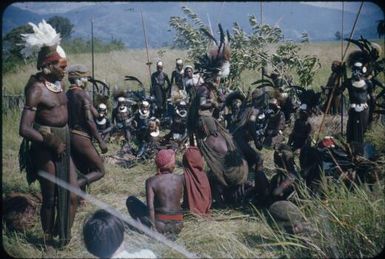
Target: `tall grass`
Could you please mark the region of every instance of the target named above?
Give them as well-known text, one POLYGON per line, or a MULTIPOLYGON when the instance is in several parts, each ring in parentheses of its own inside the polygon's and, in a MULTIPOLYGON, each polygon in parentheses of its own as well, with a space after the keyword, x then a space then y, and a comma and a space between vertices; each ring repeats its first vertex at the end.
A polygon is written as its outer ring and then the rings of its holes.
MULTIPOLYGON (((291 257, 320 257, 345 258, 372 257, 377 255, 384 249, 385 241, 385 206, 383 184, 373 192, 369 192, 365 186, 355 186, 353 191, 348 189, 343 183, 330 182, 323 186, 325 195, 323 199, 310 195, 302 184, 300 188, 301 198, 294 201, 299 203, 307 219, 310 231, 301 235, 291 235, 276 227, 272 224, 267 224, 269 230, 267 236, 269 240, 264 246, 279 248, 281 252, 285 253, 291 257)), ((269 222, 269 217, 261 213, 257 213, 263 222, 269 222)))

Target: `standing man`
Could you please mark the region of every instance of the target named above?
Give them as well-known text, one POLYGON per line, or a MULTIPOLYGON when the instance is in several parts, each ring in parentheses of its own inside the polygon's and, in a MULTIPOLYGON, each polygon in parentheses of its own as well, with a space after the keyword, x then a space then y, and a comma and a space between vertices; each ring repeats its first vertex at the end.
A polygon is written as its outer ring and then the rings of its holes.
POLYGON ((77 168, 78 168, 82 175, 79 181, 79 187, 83 189, 88 185, 98 180, 104 176, 105 170, 103 162, 96 149, 92 143, 92 139, 96 139, 103 154, 107 152, 107 146, 98 131, 94 120, 98 115, 97 110, 92 106, 92 101, 86 90, 89 73, 88 69, 83 65, 73 65, 68 68, 68 78, 71 85, 67 93, 68 103, 69 125, 71 137, 71 151, 72 157, 77 168))
POLYGON ((68 121, 67 98, 63 88, 63 80, 67 63, 65 52, 60 46, 60 35, 44 20, 37 25, 29 23, 33 28, 34 32, 30 34, 22 34, 25 44, 22 54, 27 57, 32 54, 35 47, 40 48, 38 55, 37 65, 38 73, 31 76, 25 88, 25 105, 23 109, 20 123, 19 134, 24 138, 20 150, 20 160, 21 170, 26 169, 28 183, 39 180, 42 194, 42 204, 40 215, 45 241, 52 243, 54 236, 59 235, 60 246, 66 245, 70 240, 71 228, 76 210, 77 202, 76 195, 60 187, 49 181, 38 176, 38 171, 43 171, 64 181, 73 186, 78 187, 75 168, 70 155, 70 137, 67 123, 68 121))
POLYGON ((170 94, 168 94, 171 88, 171 83, 168 76, 164 71, 163 73, 163 63, 159 60, 156 65, 157 71, 152 74, 151 77, 151 84, 150 95, 155 97, 155 101, 157 106, 157 113, 155 116, 160 119, 163 115, 166 110, 166 97, 170 94))
POLYGON ((176 65, 175 69, 172 73, 171 78, 171 85, 175 85, 174 84, 181 90, 183 89, 183 77, 184 73, 183 64, 183 60, 179 58, 177 58, 176 61, 176 65))
POLYGON ((365 78, 365 74, 367 70, 366 66, 362 62, 356 61, 351 65, 352 73, 352 77, 344 81, 342 88, 342 92, 346 87, 348 90, 350 104, 350 108, 348 112, 348 117, 346 133, 347 141, 351 146, 353 152, 357 154, 363 154, 363 149, 364 135, 368 127, 369 121, 369 104, 368 106, 369 96, 372 94, 373 86, 371 81, 365 78))

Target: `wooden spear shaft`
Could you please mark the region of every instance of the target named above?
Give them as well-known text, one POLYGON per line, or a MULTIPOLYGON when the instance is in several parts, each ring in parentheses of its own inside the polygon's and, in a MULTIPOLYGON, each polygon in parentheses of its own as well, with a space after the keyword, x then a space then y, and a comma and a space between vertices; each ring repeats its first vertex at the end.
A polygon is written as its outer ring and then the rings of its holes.
POLYGON ((148 46, 146 33, 144 21, 143 14, 141 10, 141 17, 143 30, 145 43, 147 59, 147 61, 146 65, 148 66, 149 73, 150 79, 151 77, 151 64, 152 64, 149 59, 148 46))

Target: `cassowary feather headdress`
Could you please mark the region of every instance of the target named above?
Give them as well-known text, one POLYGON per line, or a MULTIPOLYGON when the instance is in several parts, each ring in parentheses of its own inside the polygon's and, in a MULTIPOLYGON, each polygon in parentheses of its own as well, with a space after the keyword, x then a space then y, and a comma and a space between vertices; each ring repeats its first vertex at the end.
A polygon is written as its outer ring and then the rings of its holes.
POLYGON ((61 40, 60 33, 57 33, 55 29, 49 24, 45 20, 41 20, 43 21, 36 25, 30 22, 28 24, 32 26, 34 32, 29 34, 21 34, 21 36, 24 41, 24 47, 21 51, 21 53, 24 57, 28 57, 38 51, 37 69, 40 69, 46 65, 50 63, 66 57, 66 55, 64 51, 59 44, 61 40))
POLYGON ((202 28, 201 31, 212 40, 214 46, 202 57, 198 58, 198 62, 195 63, 195 69, 202 73, 205 79, 211 78, 213 75, 217 75, 223 78, 227 77, 230 71, 230 55, 231 55, 229 42, 230 38, 228 30, 226 36, 220 23, 219 25, 220 37, 220 41, 219 45, 218 42, 212 34, 205 29, 202 28))
POLYGON ((362 37, 358 40, 348 39, 344 39, 354 44, 360 48, 360 50, 356 50, 350 53, 347 59, 347 63, 349 67, 353 67, 354 63, 359 62, 365 65, 370 67, 381 55, 381 48, 378 44, 371 42, 367 40, 361 36, 362 37))

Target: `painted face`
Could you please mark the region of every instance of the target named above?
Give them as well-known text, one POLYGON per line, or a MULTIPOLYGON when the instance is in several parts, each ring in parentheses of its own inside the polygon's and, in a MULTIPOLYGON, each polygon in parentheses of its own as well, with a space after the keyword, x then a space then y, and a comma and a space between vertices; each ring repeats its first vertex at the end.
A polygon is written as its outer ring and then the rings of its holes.
POLYGON ((186 69, 186 76, 191 79, 193 76, 193 72, 191 68, 187 68, 189 69, 186 69))
POLYGON ((65 59, 61 59, 56 63, 54 63, 50 65, 51 70, 51 74, 56 80, 60 81, 64 78, 67 66, 67 60, 65 59))

